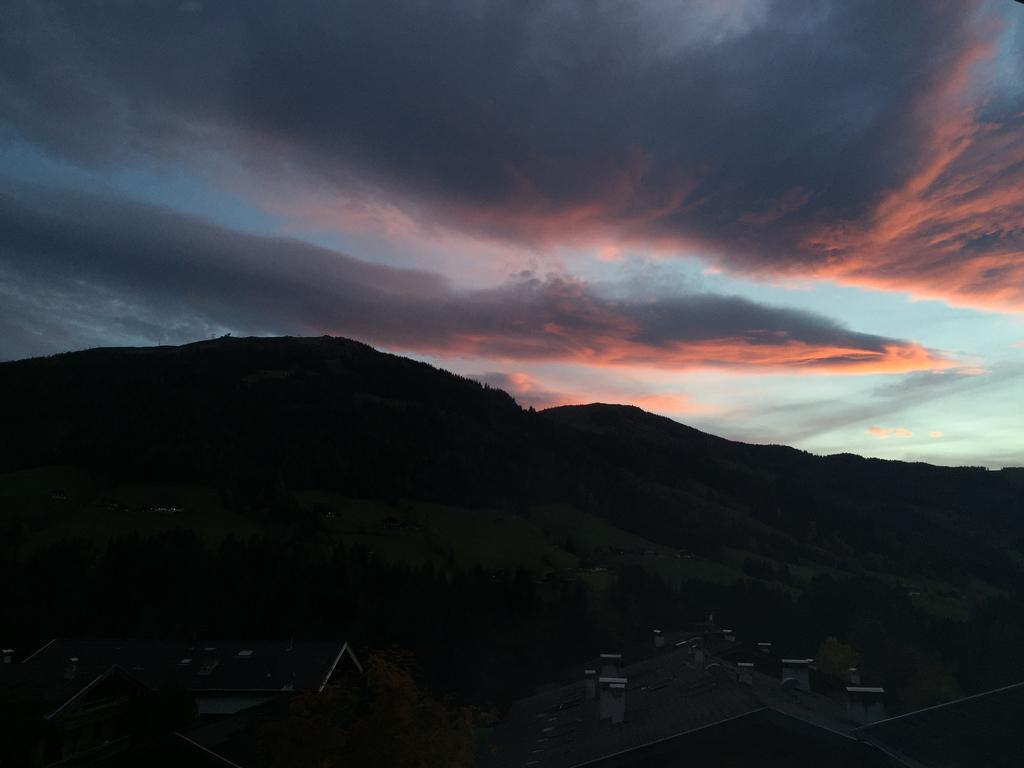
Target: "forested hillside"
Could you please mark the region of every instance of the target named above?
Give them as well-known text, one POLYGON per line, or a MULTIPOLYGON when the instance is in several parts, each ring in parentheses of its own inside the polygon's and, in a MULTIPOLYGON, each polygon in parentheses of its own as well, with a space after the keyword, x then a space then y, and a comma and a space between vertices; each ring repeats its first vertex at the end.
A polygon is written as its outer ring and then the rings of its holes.
POLYGON ((909 706, 1024 675, 1024 665, 1009 649, 1023 639, 1024 471, 950 468, 840 456, 818 457, 791 448, 733 443, 633 408, 608 404, 525 411, 502 391, 349 340, 326 338, 222 339, 173 348, 101 349, 0 365, 4 434, 0 447, 0 503, 5 587, 4 622, 22 645, 70 633, 348 633, 367 645, 401 644, 417 652, 434 686, 477 702, 506 700, 603 643, 626 642, 658 625, 684 624, 711 609, 738 629, 773 636, 812 654, 829 635, 848 643, 909 706), (520 669, 513 648, 523 642, 541 643, 551 651, 543 663, 520 669), (171 575, 196 599, 176 600, 171 575), (447 623, 436 633, 421 630, 440 614, 447 623), (130 586, 108 575, 139 572, 130 586), (225 614, 216 607, 225 603, 252 609, 225 614), (471 664, 491 669, 485 686, 471 664))

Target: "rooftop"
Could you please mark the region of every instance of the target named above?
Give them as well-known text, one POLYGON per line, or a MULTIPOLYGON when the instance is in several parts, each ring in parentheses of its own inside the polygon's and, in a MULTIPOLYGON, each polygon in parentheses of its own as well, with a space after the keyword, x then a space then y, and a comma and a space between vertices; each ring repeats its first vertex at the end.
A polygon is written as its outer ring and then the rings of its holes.
POLYGON ((38 679, 53 679, 55 688, 64 688, 57 681, 62 680, 66 663, 72 657, 79 658, 77 678, 90 669, 97 673, 116 665, 150 688, 159 689, 171 683, 192 691, 240 691, 321 690, 345 654, 359 668, 359 662, 345 643, 289 643, 227 644, 213 643, 177 644, 122 640, 89 640, 60 639, 51 641, 18 665, 3 665, 13 668, 23 667, 38 679))
POLYGON ((855 730, 858 737, 878 747, 903 764, 915 768, 954 768, 958 766, 985 766, 989 768, 1015 768, 1024 762, 1020 726, 1024 718, 1024 682, 1011 686, 957 700, 877 722, 855 730))
POLYGON ((493 768, 571 768, 769 709, 849 738, 855 725, 846 719, 845 710, 824 696, 782 687, 780 680, 752 672, 752 686, 737 681, 736 667, 729 661, 709 657, 701 667, 696 666, 687 647, 666 646, 661 653, 623 667, 619 675, 626 680, 626 715, 623 723, 614 725, 599 718, 599 698, 587 699, 582 674, 579 681, 516 702, 493 734, 490 750, 484 754, 483 765, 493 768))
MULTIPOLYGON (((47 667, 21 664, 0 664, 0 704, 16 707, 19 714, 30 719, 51 717, 68 702, 110 675, 115 675, 130 679, 131 675, 116 665, 90 664, 84 665, 79 661, 73 675, 66 675, 62 664, 55 671, 47 667)), ((134 684, 141 684, 139 680, 134 680, 134 684)))

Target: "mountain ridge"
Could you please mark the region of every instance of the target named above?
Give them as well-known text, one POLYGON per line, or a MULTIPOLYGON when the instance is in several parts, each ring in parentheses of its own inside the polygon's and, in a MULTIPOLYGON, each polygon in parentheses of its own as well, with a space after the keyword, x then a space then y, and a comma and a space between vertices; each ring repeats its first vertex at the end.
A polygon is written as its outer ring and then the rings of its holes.
POLYGON ((1024 540, 1024 472, 889 461, 844 454, 817 456, 788 446, 747 444, 722 438, 631 406, 599 404, 524 411, 505 391, 358 342, 334 337, 227 337, 174 347, 104 348, 0 364, 0 394, 8 438, 0 446, 0 472, 56 464, 83 466, 106 483, 190 482, 218 489, 229 509, 258 519, 295 514, 295 491, 316 488, 350 497, 393 501, 406 498, 470 508, 502 509, 525 515, 540 504, 567 504, 655 542, 711 557, 730 547, 779 562, 804 560, 843 570, 863 564, 880 571, 975 578, 997 585, 1015 583, 1024 540))
MULTIPOLYGON (((47 361, 54 363, 87 356, 134 355, 170 355, 195 351, 219 350, 246 345, 279 342, 312 346, 325 343, 352 345, 356 348, 424 367, 459 380, 473 382, 488 390, 499 392, 525 411, 512 394, 495 385, 479 382, 471 377, 453 373, 444 368, 410 358, 400 354, 383 351, 364 342, 340 336, 241 336, 227 335, 178 345, 126 346, 94 347, 14 360, 0 361, 0 373, 5 367, 38 364, 47 361)), ((714 439, 720 443, 771 449, 783 449, 823 459, 849 457, 864 461, 954 469, 989 469, 981 465, 948 465, 929 462, 872 457, 846 451, 830 454, 817 454, 783 443, 759 443, 736 440, 702 430, 673 418, 645 410, 635 405, 600 401, 590 403, 552 406, 536 411, 541 414, 557 418, 562 414, 580 411, 595 412, 617 410, 626 413, 639 414, 688 431, 692 434, 714 439)), ((996 468, 988 471, 1024 471, 1023 465, 996 468)), ((586 428, 577 422, 577 428, 586 428)))

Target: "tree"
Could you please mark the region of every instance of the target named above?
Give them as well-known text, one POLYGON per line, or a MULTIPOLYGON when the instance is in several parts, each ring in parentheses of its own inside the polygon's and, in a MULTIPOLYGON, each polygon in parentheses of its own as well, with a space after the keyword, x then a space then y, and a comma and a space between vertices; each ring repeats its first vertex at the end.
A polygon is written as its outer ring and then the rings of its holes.
POLYGON ((371 655, 367 670, 367 706, 363 714, 353 725, 349 735, 347 756, 355 765, 376 766, 402 765, 412 768, 467 768, 475 764, 473 749, 471 717, 468 710, 437 701, 421 690, 414 679, 411 655, 405 652, 391 651, 371 655))
POLYGON ((267 768, 334 768, 338 766, 407 766, 411 768, 469 768, 475 764, 470 711, 435 699, 421 689, 415 678, 413 656, 406 651, 390 650, 370 654, 364 680, 329 686, 323 693, 300 694, 293 698, 286 718, 262 724, 257 739, 267 768))
POLYGON ((847 671, 858 663, 859 655, 853 647, 841 642, 836 638, 830 636, 821 643, 818 650, 816 660, 818 670, 824 674, 842 678, 846 676, 847 671))

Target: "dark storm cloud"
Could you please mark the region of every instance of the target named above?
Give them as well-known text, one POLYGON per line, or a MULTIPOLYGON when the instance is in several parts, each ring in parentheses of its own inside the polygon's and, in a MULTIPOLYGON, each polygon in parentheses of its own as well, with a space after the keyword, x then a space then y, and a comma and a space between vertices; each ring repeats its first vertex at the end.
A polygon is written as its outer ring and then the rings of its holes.
POLYGON ((738 297, 695 294, 654 301, 609 299, 583 282, 564 276, 524 273, 490 289, 459 290, 434 273, 376 265, 295 240, 246 234, 154 207, 64 192, 8 185, 0 195, 0 274, 7 299, 0 309, 0 326, 16 329, 0 352, 5 358, 22 354, 38 329, 55 326, 63 330, 54 339, 135 338, 145 341, 181 341, 219 331, 303 334, 330 332, 349 335, 395 349, 434 354, 676 368, 715 366, 841 372, 900 371, 947 366, 943 357, 910 342, 850 331, 819 315, 764 306, 738 297))
MULTIPOLYGON (((217 149, 269 174, 296 173, 321 194, 362 194, 416 208, 418 215, 459 228, 538 244, 597 236, 699 249, 741 269, 802 271, 888 287, 918 288, 939 270, 919 258, 887 283, 888 267, 930 241, 944 223, 925 216, 918 238, 874 242, 862 231, 888 224, 879 196, 915 177, 923 158, 942 153, 954 139, 935 130, 946 123, 948 99, 967 65, 981 57, 977 3, 963 0, 830 2, 815 0, 697 0, 685 3, 455 1, 451 2, 153 2, 8 2, 0 38, 0 102, 8 131, 85 164, 119 163, 141 156, 187 159, 200 147, 217 149)), ((963 259, 980 261, 993 252, 1006 257, 1006 245, 987 221, 963 259)), ((997 287, 983 278, 936 287, 940 294, 992 299, 997 287)), ((927 200, 902 201, 916 211, 927 200)))

